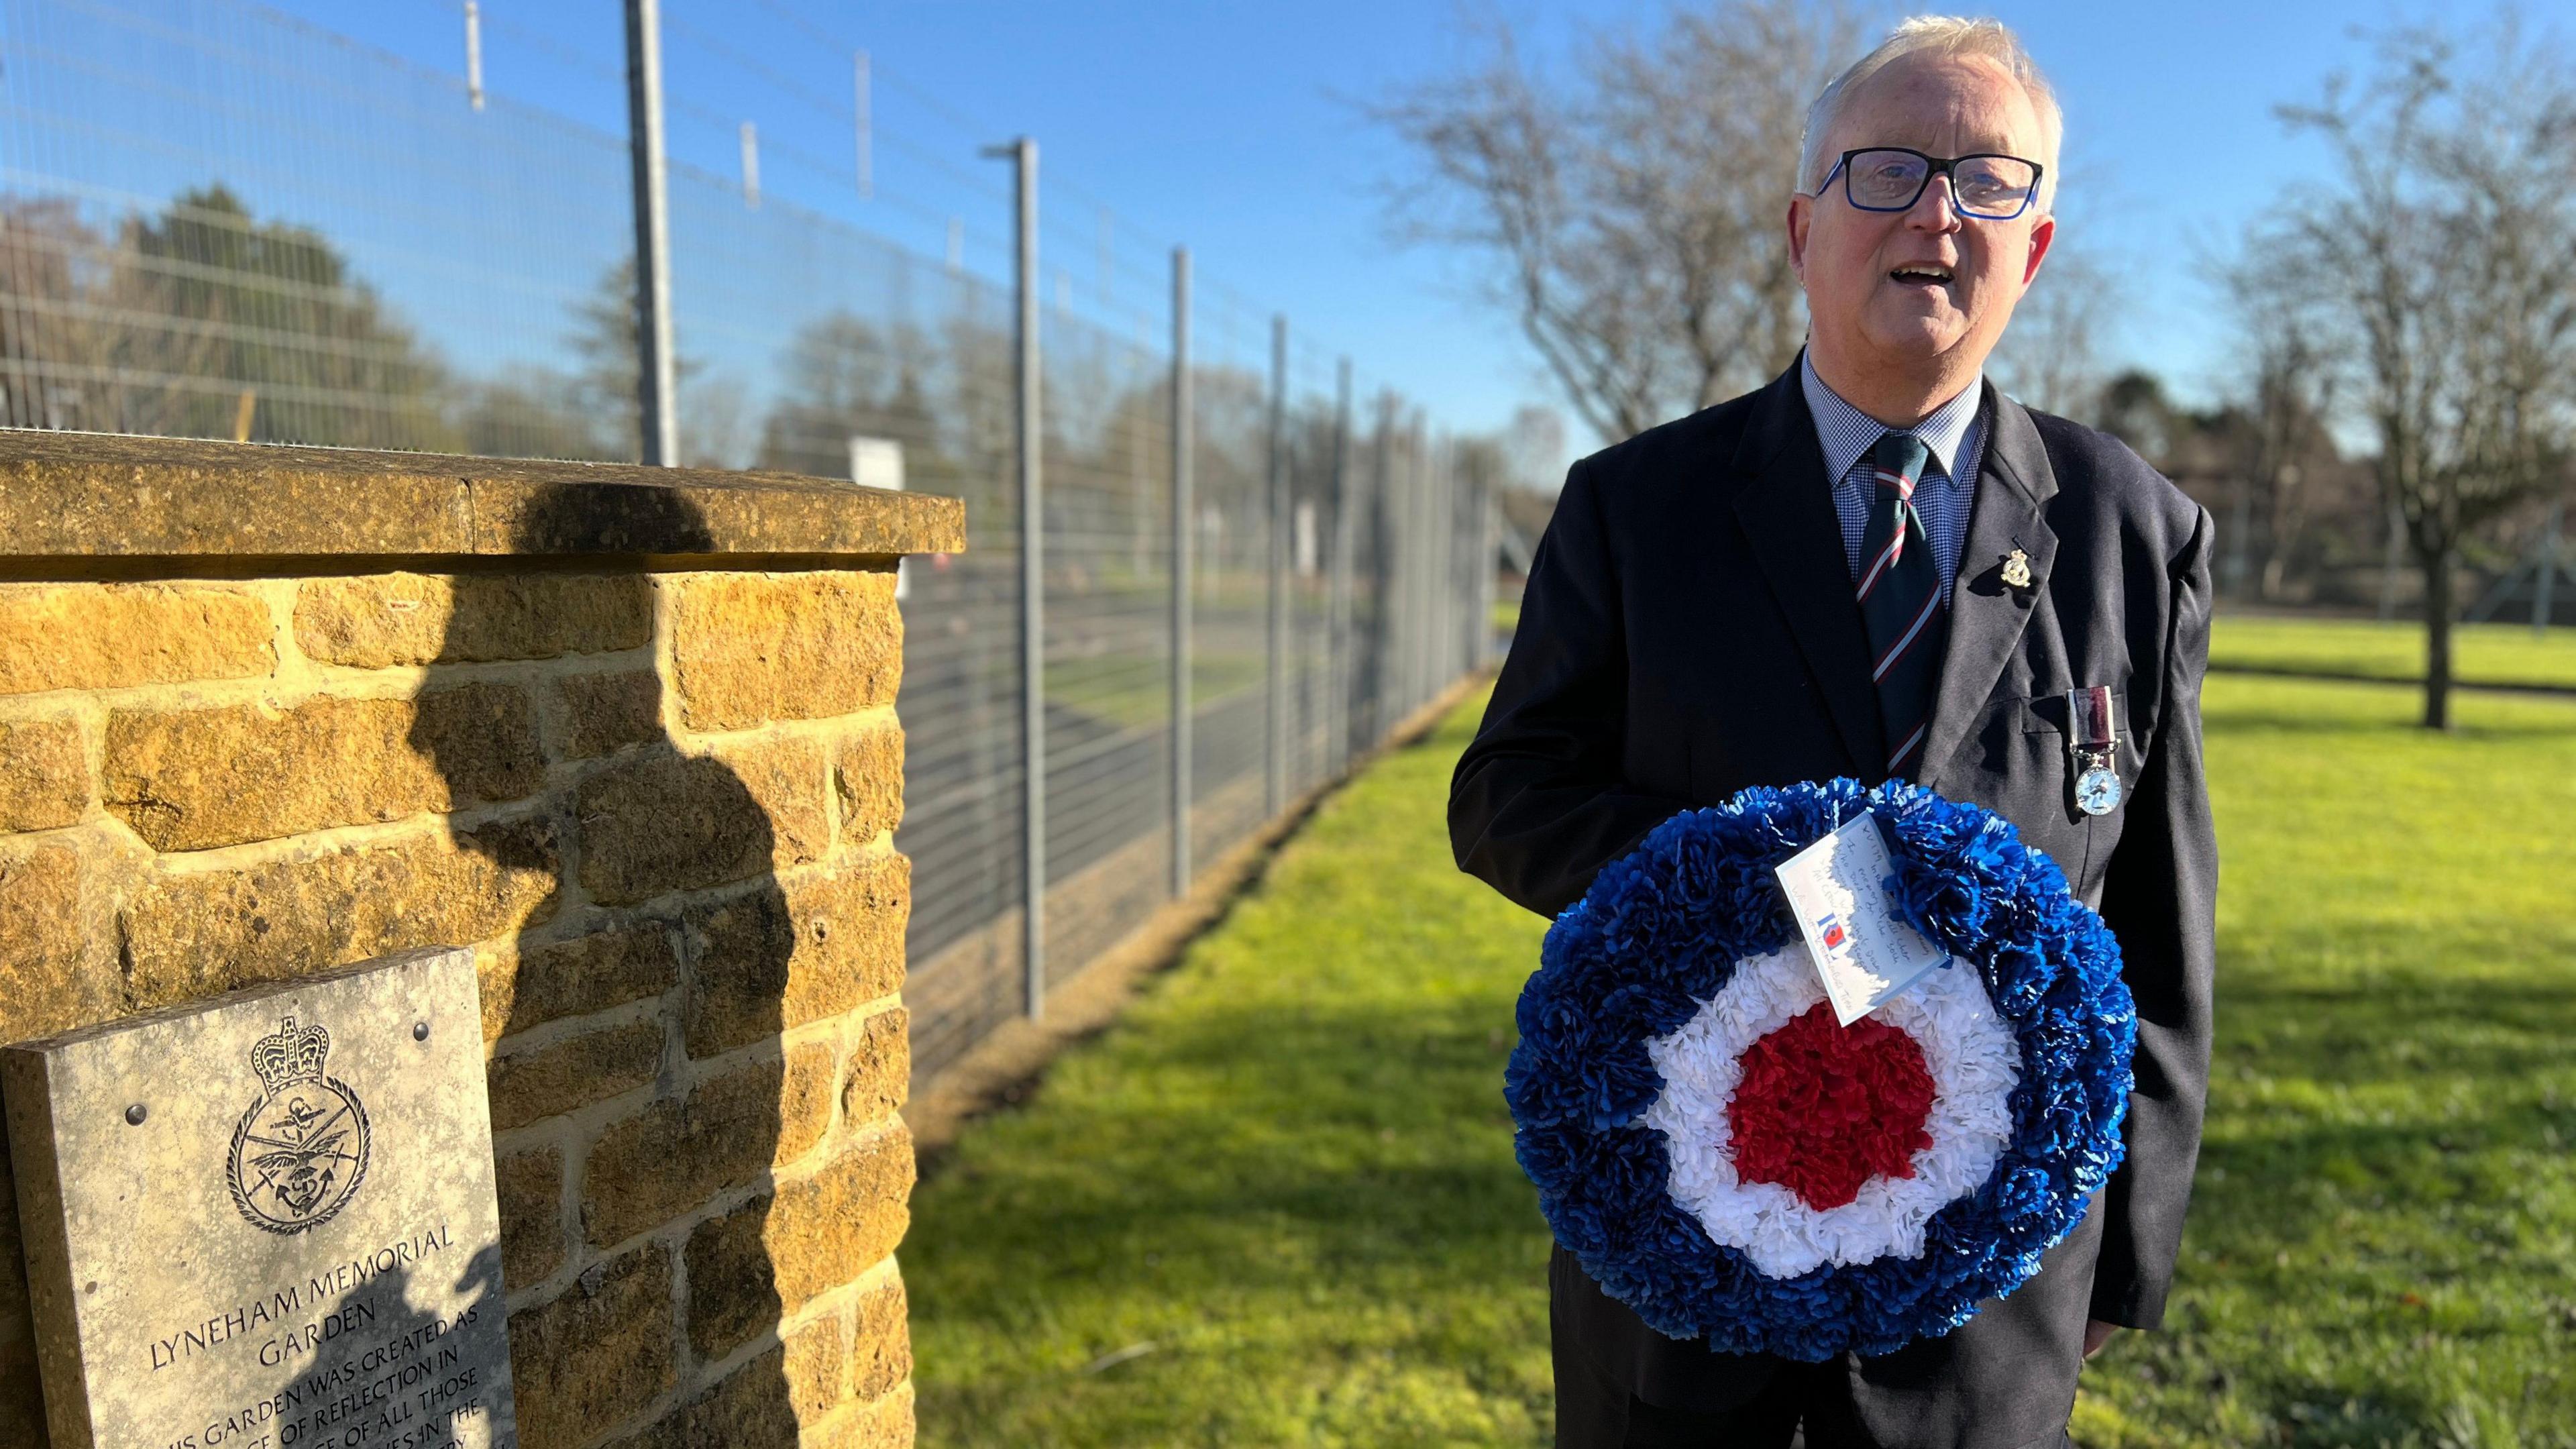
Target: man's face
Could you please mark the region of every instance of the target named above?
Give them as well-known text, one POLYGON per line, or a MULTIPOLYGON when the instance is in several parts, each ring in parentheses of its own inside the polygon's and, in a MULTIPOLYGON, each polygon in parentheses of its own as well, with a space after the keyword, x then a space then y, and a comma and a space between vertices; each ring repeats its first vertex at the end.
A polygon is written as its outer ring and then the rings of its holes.
MULTIPOLYGON (((2010 222, 1967 218, 1957 213, 1950 178, 1935 175, 1910 210, 1894 213, 1863 211, 1849 204, 1840 175, 1816 197, 1794 197, 1788 218, 1793 263, 1805 287, 1816 345, 1849 368, 1909 374, 1926 371, 1963 379, 1982 366, 2053 238, 2053 224, 2033 205, 2010 222)), ((2040 120, 2024 89, 2001 66, 1980 56, 1902 58, 1873 75, 1849 97, 1821 152, 1828 157, 1860 147, 1897 145, 1940 158, 1997 152, 2040 161, 2040 120)))

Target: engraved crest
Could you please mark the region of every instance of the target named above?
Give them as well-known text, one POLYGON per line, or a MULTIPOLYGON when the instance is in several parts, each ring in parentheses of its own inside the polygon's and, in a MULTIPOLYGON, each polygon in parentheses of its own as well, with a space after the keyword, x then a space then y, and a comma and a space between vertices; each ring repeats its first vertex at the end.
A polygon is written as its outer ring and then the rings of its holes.
POLYGON ((325 1073, 331 1036, 319 1023, 301 1026, 288 1016, 277 1033, 259 1039, 247 1055, 264 1091, 244 1114, 232 1139, 226 1174, 236 1206, 253 1225, 275 1234, 295 1234, 325 1223, 352 1199, 366 1176, 371 1134, 363 1103, 347 1085, 325 1073))

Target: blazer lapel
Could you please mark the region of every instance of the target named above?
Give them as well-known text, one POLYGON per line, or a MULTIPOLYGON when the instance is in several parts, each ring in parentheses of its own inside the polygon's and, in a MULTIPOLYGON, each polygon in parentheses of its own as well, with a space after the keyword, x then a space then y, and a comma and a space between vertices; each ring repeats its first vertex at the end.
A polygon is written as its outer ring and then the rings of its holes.
POLYGON ((1848 752, 1869 784, 1882 777, 1885 754, 1878 701, 1872 685, 1867 635, 1852 584, 1815 428, 1800 387, 1798 370, 1794 365, 1763 392, 1745 430, 1732 471, 1737 481, 1734 509, 1848 752))
POLYGON ((1927 740, 1922 783, 1933 788, 1985 706, 2047 585, 2058 539, 2043 519, 2043 507, 2058 488, 2043 445, 2026 409, 1990 387, 1991 418, 1970 519, 1954 578, 1949 638, 1927 740), (2032 581, 2027 588, 2011 588, 2002 583, 2002 562, 2016 548, 2026 556, 2032 581))

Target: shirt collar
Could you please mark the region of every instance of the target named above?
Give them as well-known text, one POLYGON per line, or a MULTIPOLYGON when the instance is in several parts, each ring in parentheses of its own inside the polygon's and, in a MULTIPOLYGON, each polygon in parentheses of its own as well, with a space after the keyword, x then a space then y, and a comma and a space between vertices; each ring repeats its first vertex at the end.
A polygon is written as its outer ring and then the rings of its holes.
MULTIPOLYGON (((1801 385, 1817 430, 1830 480, 1840 480, 1887 432, 1896 431, 1852 407, 1822 382, 1804 348, 1800 355, 1801 385)), ((1977 416, 1983 384, 1982 376, 1908 430, 1925 444, 1930 454, 1929 466, 1957 482, 1954 469, 1961 448, 1977 416)))

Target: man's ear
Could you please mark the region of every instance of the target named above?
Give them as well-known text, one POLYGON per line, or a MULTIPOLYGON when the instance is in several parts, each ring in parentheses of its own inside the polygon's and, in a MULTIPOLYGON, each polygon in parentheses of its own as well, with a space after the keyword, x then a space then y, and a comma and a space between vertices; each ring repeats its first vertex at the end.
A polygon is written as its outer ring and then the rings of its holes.
POLYGON ((2036 277, 2043 259, 2053 243, 2054 229, 2054 220, 2051 216, 2040 219, 2032 229, 2029 250, 2025 265, 2024 286, 2028 286, 2036 277))
POLYGON ((1812 214, 1813 199, 1805 195, 1792 193, 1785 219, 1791 266, 1794 274, 1803 285, 1805 281, 1804 256, 1812 214))

